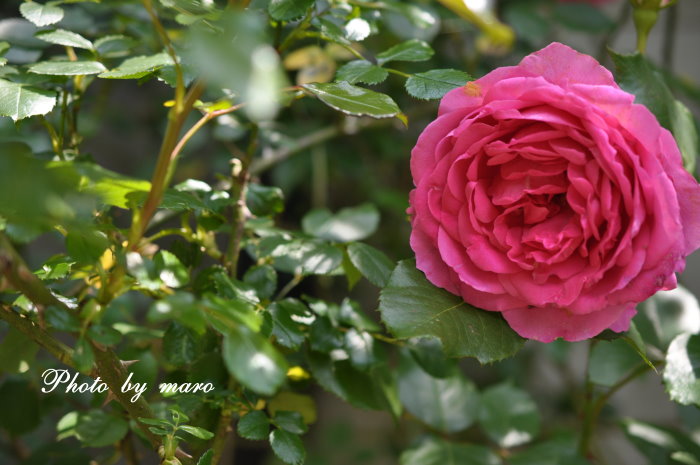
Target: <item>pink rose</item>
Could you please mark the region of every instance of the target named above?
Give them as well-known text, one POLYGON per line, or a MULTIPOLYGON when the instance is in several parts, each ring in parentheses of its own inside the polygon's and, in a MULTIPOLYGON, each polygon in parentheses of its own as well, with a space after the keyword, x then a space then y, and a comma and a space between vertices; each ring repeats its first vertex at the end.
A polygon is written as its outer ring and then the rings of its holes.
POLYGON ((675 273, 684 270, 685 257, 700 246, 700 186, 683 168, 679 150, 671 134, 661 127, 647 108, 633 103, 634 97, 617 87, 610 72, 590 57, 559 43, 555 43, 525 58, 516 66, 499 68, 464 87, 449 92, 441 101, 438 118, 424 130, 411 154, 411 170, 416 188, 410 194, 412 222, 411 246, 417 257, 417 265, 432 283, 462 297, 476 307, 501 312, 511 327, 523 337, 549 342, 559 337, 572 341, 587 339, 608 328, 618 332, 627 330, 636 305, 660 290, 676 287, 675 273))

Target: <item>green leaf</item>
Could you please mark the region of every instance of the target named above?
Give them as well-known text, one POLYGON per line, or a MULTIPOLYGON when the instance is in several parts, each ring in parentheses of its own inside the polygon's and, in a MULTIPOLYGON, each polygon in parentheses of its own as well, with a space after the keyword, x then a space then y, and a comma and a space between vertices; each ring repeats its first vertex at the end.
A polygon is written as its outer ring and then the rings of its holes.
POLYGON ((397 117, 403 120, 405 117, 395 102, 387 95, 352 85, 346 82, 339 83, 315 83, 302 85, 302 87, 327 105, 346 114, 353 116, 369 116, 375 118, 382 118, 397 117))
POLYGON ((262 440, 268 437, 269 431, 269 421, 267 416, 263 411, 257 410, 253 410, 241 417, 237 425, 238 434, 245 439, 254 440, 262 440))
POLYGON ((309 363, 313 376, 322 387, 355 406, 360 408, 376 410, 390 410, 397 418, 402 408, 398 402, 398 394, 395 381, 386 367, 377 367, 367 371, 361 371, 357 369, 347 360, 335 361, 326 353, 312 351, 309 355, 309 363))
POLYGON ((131 194, 136 193, 147 193, 150 189, 150 182, 124 176, 101 167, 92 163, 70 163, 82 177, 81 188, 83 192, 97 196, 104 204, 118 207, 126 209, 129 201, 127 197, 131 194))
POLYGON ((533 445, 524 450, 517 452, 508 458, 508 465, 590 465, 588 461, 577 455, 578 438, 573 434, 559 434, 545 442, 533 445))
POLYGON ((278 344, 295 350, 299 349, 305 338, 305 334, 300 327, 300 323, 294 320, 307 318, 310 313, 306 306, 295 300, 289 299, 273 303, 268 309, 273 321, 273 326, 272 333, 275 337, 278 344))
POLYGON ((84 373, 90 372, 92 370, 94 362, 94 354, 91 345, 85 337, 81 337, 77 340, 73 354, 73 361, 77 370, 84 373))
POLYGON ((296 434, 304 434, 308 429, 303 420, 302 413, 295 411, 277 411, 272 421, 280 429, 296 434))
POLYGON ((269 265, 256 265, 247 270, 243 278, 244 282, 252 286, 256 291, 260 299, 270 299, 277 288, 277 274, 274 268, 269 265))
POLYGON ((362 274, 366 278, 373 284, 379 287, 384 287, 388 283, 394 264, 383 252, 373 247, 363 243, 355 242, 349 244, 347 250, 349 258, 352 263, 362 274))
POLYGON ((174 254, 165 250, 160 250, 154 257, 155 272, 164 284, 172 288, 177 288, 182 287, 189 282, 189 273, 187 269, 174 254))
POLYGON ((452 69, 436 69, 421 73, 415 74, 408 78, 405 84, 407 92, 414 97, 421 99, 440 99, 447 93, 466 84, 471 78, 467 73, 452 69))
POLYGON ((45 61, 31 65, 28 70, 32 73, 44 75, 70 76, 79 75, 87 75, 103 73, 107 70, 100 62, 94 61, 45 61))
POLYGON ((281 189, 277 187, 268 187, 253 183, 248 186, 246 193, 246 204, 250 211, 256 216, 271 216, 280 213, 284 210, 284 197, 281 189))
POLYGON ((444 354, 441 341, 435 337, 425 337, 423 338, 413 338, 408 342, 410 343, 409 350, 414 359, 426 373, 435 378, 445 378, 453 376, 457 370, 458 365, 456 359, 447 358, 444 354))
POLYGON ((610 342, 604 341, 598 341, 591 353, 588 373, 590 381, 596 384, 609 387, 613 385, 638 365, 642 360, 637 352, 625 341, 621 337, 610 342))
POLYGON ((40 403, 39 394, 35 387, 30 384, 27 380, 19 378, 7 377, 0 387, 0 411, 2 411, 2 415, 0 415, 0 426, 15 436, 27 433, 35 429, 40 423, 40 403))
POLYGON ((371 334, 365 331, 359 331, 355 328, 351 328, 344 334, 344 347, 349 356, 350 363, 357 369, 365 371, 382 363, 385 357, 379 345, 375 343, 374 339, 371 334))
POLYGON ((290 465, 300 465, 304 463, 306 452, 302 442, 298 435, 280 429, 276 429, 270 434, 269 441, 276 456, 284 462, 290 465))
POLYGON ((241 384, 259 394, 268 396, 274 394, 286 379, 287 363, 283 356, 277 351, 267 339, 243 326, 232 328, 224 337, 223 350, 223 356, 227 369, 241 384))
POLYGON ((682 153, 686 169, 693 173, 698 153, 698 134, 691 114, 686 107, 675 99, 662 76, 644 56, 638 53, 627 55, 618 54, 610 50, 610 54, 615 65, 617 81, 623 89, 635 95, 635 102, 646 106, 656 117, 660 124, 672 132, 682 153))
POLYGON ((534 402, 527 393, 507 383, 504 383, 490 388, 483 392, 481 398, 481 409, 479 415, 480 424, 489 437, 502 447, 511 448, 529 442, 540 432, 540 415, 534 402))
POLYGON ((209 449, 201 456, 197 463, 197 465, 214 465, 212 464, 213 456, 213 450, 209 449))
POLYGON ((365 60, 356 60, 348 63, 339 68, 336 74, 336 81, 345 81, 351 84, 359 83, 374 84, 378 84, 384 81, 388 76, 388 72, 384 69, 365 60))
POLYGON ((167 53, 163 52, 154 55, 133 57, 128 59, 123 62, 116 68, 98 75, 99 78, 116 79, 139 79, 165 66, 174 64, 171 57, 167 53))
POLYGON ((148 320, 152 322, 168 321, 175 320, 202 335, 205 331, 207 321, 202 309, 192 294, 183 292, 177 292, 153 303, 148 313, 148 320))
POLYGON ((431 58, 434 53, 433 49, 425 42, 421 40, 413 39, 396 45, 385 51, 377 55, 377 60, 380 65, 393 61, 405 61, 414 62, 425 61, 431 58))
POLYGON ((399 369, 399 392, 400 398, 407 411, 428 425, 437 430, 446 433, 455 433, 463 430, 470 426, 476 419, 479 411, 479 395, 474 384, 466 379, 459 370, 454 370, 451 376, 441 379, 434 378, 424 371, 413 359, 410 354, 403 352, 399 369))
POLYGON ((419 445, 402 453, 398 463, 401 465, 500 465, 501 463, 497 456, 486 447, 477 445, 458 444, 441 439, 435 438, 428 438, 419 445))
POLYGON ((294 241, 280 243, 271 250, 269 255, 274 258, 274 266, 278 269, 285 272, 294 273, 298 271, 305 275, 318 274, 329 274, 335 270, 341 265, 343 257, 342 251, 332 245, 320 241, 312 240, 292 240, 294 241))
POLYGON ((58 45, 68 46, 90 50, 94 49, 93 43, 79 34, 62 29, 55 29, 57 30, 41 31, 34 35, 43 41, 58 45))
POLYGON ((56 93, 0 79, 0 116, 5 116, 10 117, 16 121, 32 116, 48 114, 54 107, 56 102, 56 93))
POLYGON ((34 360, 39 348, 38 345, 14 327, 10 326, 0 342, 0 373, 21 373, 27 371, 34 360))
POLYGON ((658 292, 637 307, 638 313, 634 320, 636 326, 645 342, 655 346, 664 353, 674 337, 684 333, 700 333, 700 305, 696 297, 686 289, 680 286, 678 288, 668 291, 658 292))
POLYGON ((20 5, 20 12, 22 16, 37 26, 41 27, 50 25, 58 22, 64 17, 64 11, 59 7, 55 5, 60 2, 49 2, 43 5, 32 1, 25 2, 20 5))
POLYGON ((214 437, 214 433, 211 432, 203 428, 187 425, 182 425, 177 428, 188 433, 197 438, 204 440, 208 440, 214 437))
POLYGON ((655 465, 676 465, 689 462, 681 462, 674 460, 678 453, 685 453, 682 455, 693 457, 697 460, 700 460, 700 447, 694 438, 690 437, 682 432, 665 427, 630 419, 625 419, 623 423, 626 434, 631 441, 643 454, 649 461, 648 463, 655 465))
POLYGON ((503 359, 516 353, 525 341, 507 325, 499 314, 477 309, 463 302, 461 298, 434 286, 428 282, 423 273, 415 268, 415 260, 400 261, 394 270, 388 284, 381 292, 379 310, 385 323, 395 337, 402 339, 417 337, 434 336, 441 340, 446 355, 452 357, 475 357, 483 364, 503 359))
POLYGON ((78 414, 77 423, 75 427, 75 434, 79 440, 87 446, 94 447, 101 447, 111 445, 122 439, 126 434, 128 430, 128 424, 124 419, 109 414, 101 410, 95 409, 87 412, 78 414))
POLYGON ((95 41, 94 46, 95 49, 100 56, 112 58, 127 55, 132 48, 137 45, 137 41, 130 37, 122 35, 110 35, 99 38, 95 41))
POLYGON ((98 261, 110 244, 109 240, 105 234, 99 231, 93 230, 86 230, 84 231, 71 231, 66 235, 65 242, 67 250, 70 255, 76 262, 84 264, 92 264, 98 261))
POLYGON ((670 398, 674 401, 684 405, 694 404, 700 407, 700 335, 685 333, 677 336, 670 345, 666 357, 666 365, 663 376, 670 398))
POLYGON ((333 215, 328 209, 313 210, 305 215, 302 221, 302 229, 308 234, 327 240, 341 242, 349 242, 363 239, 373 234, 377 229, 379 222, 379 212, 372 204, 365 204, 357 207, 345 208, 333 215))
POLYGON ((176 322, 172 322, 168 327, 165 333, 162 341, 163 347, 163 353, 167 362, 177 367, 181 367, 192 363, 202 354, 202 349, 201 338, 190 329, 176 322))
POLYGON ((298 18, 304 15, 309 8, 314 4, 315 0, 271 0, 268 7, 268 11, 271 17, 276 20, 286 21, 298 18))
POLYGON ((583 2, 573 2, 571 3, 559 3, 555 5, 554 12, 554 17, 558 22, 571 29, 580 30, 591 33, 598 33, 608 31, 615 23, 598 8, 590 4, 583 2))

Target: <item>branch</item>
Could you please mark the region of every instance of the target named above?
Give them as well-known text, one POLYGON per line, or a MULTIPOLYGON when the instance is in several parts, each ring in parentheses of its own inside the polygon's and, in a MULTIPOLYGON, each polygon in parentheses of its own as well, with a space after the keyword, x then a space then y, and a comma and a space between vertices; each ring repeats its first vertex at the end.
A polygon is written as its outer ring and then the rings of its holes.
POLYGON ((6 306, 2 305, 0 308, 0 318, 6 321, 12 326, 28 337, 52 355, 62 363, 74 369, 77 369, 73 361, 73 349, 57 340, 46 331, 37 325, 28 318, 22 316, 6 306))

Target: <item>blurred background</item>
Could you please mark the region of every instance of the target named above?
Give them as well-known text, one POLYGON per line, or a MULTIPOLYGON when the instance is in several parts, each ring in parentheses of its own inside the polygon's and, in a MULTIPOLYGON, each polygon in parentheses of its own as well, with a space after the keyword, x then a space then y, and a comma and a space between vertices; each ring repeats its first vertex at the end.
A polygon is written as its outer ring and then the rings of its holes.
MULTIPOLYGON (((411 149, 420 131, 434 118, 438 103, 418 101, 403 92, 403 80, 390 78, 378 88, 394 98, 411 120, 407 129, 396 121, 344 122, 343 133, 290 155, 288 159, 260 176, 262 183, 282 187, 287 208, 279 220, 286 228, 299 228, 300 218, 312 207, 340 208, 370 202, 381 208, 381 226, 370 242, 396 260, 413 255, 408 245, 409 226, 405 212, 408 192, 412 187, 408 162, 411 149)), ((430 42, 437 52, 430 62, 411 66, 412 71, 436 68, 462 69, 477 77, 498 66, 516 63, 526 54, 556 40, 594 56, 607 66, 606 44, 619 53, 634 51, 635 34, 627 2, 618 0, 601 5, 599 15, 584 16, 550 11, 550 3, 527 0, 466 0, 475 9, 493 9, 505 23, 514 28, 518 38, 513 50, 499 54, 477 47, 478 29, 435 2, 413 2, 427 21, 414 23, 399 15, 386 18, 387 32, 362 42, 369 50, 382 50, 404 39, 420 38, 430 42)), ((86 137, 81 147, 101 165, 117 172, 148 180, 153 169, 164 122, 163 102, 171 97, 171 89, 155 79, 140 83, 102 80, 91 87, 86 100, 88 118, 79 122, 86 137)), ((317 421, 307 439, 308 465, 396 464, 398 455, 414 440, 418 430, 410 418, 395 423, 388 413, 361 411, 318 389, 311 393, 317 400, 317 421)), ((542 411, 545 432, 550 424, 577 425, 570 404, 583 385, 587 343, 529 343, 514 359, 484 367, 469 359, 461 362, 463 370, 481 387, 510 378, 528 389, 542 411)), ((675 74, 677 95, 699 116, 700 109, 700 0, 679 0, 676 8, 664 10, 649 40, 649 57, 675 74)), ((658 375, 651 373, 615 394, 607 412, 674 427, 683 424, 697 432, 700 424, 696 408, 682 408, 668 400, 658 375)), ((243 135, 238 121, 231 115, 197 135, 187 147, 178 167, 175 182, 191 178, 217 182, 216 174, 228 171, 230 155, 219 141, 234 141, 243 135)), ((263 137, 277 147, 339 125, 341 117, 316 101, 308 99, 282 111, 277 121, 261 126, 263 137)), ((617 424, 607 422, 605 413, 599 434, 606 462, 612 465, 637 465, 649 462, 628 441, 617 424)), ((27 23, 17 17, 18 0, 0 1, 0 40, 27 38, 27 23)), ((248 465, 275 463, 266 446, 242 440, 235 451, 237 463, 248 465)), ((59 238, 46 235, 29 252, 28 261, 37 265, 63 247, 59 238)), ((319 279, 300 286, 295 295, 307 292, 332 300, 344 282, 319 279)), ((0 122, 0 137, 13 138, 20 132, 35 131, 34 145, 49 150, 49 142, 41 132, 3 118, 0 122)), ((680 282, 695 295, 700 295, 700 253, 690 257, 680 282)), ((377 307, 377 290, 362 280, 351 293, 370 313, 377 307)), ((82 6, 75 5, 69 17, 71 29, 89 35, 95 26, 91 15, 81 13, 82 6)), ((54 436, 57 416, 46 416, 43 424, 24 440, 35 443, 54 436)), ((127 28, 139 26, 128 22, 129 15, 145 16, 138 3, 124 2, 120 10, 127 28)), ((0 464, 14 464, 6 448, 13 446, 12 438, 0 430, 0 464)), ((52 409, 51 396, 41 397, 40 409, 52 409)), ((11 400, 0 395, 0 415, 11 400)), ((299 79, 295 70, 289 69, 289 81, 299 79)))

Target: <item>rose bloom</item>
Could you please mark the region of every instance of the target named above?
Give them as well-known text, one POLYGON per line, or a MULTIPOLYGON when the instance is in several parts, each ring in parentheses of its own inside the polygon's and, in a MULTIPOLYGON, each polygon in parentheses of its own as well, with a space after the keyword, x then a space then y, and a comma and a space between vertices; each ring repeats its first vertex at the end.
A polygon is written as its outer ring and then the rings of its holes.
POLYGON ((627 330, 637 304, 660 290, 676 287, 675 273, 684 270, 685 257, 700 246, 700 186, 683 167, 680 152, 671 134, 661 126, 646 107, 633 103, 634 96, 618 88, 610 72, 590 57, 557 42, 525 58, 518 66, 498 68, 485 76, 443 96, 438 117, 422 132, 411 155, 411 171, 416 188, 410 193, 411 241, 418 267, 432 283, 462 297, 475 307, 501 312, 511 327, 523 337, 548 342, 560 337, 573 342, 589 338, 608 328, 618 332, 627 330))

